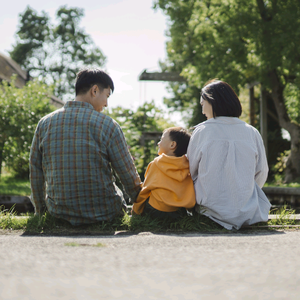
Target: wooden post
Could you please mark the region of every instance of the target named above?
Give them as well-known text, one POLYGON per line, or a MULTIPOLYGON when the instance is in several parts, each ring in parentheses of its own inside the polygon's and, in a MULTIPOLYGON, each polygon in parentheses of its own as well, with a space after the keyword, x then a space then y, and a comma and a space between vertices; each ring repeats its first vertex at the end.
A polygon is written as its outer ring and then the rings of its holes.
POLYGON ((249 88, 249 121, 250 125, 255 126, 255 109, 254 100, 255 102, 254 97, 254 86, 253 86, 249 88))
POLYGON ((268 157, 268 147, 267 128, 267 102, 263 88, 262 84, 261 86, 260 101, 260 128, 261 134, 264 144, 267 157, 268 157))

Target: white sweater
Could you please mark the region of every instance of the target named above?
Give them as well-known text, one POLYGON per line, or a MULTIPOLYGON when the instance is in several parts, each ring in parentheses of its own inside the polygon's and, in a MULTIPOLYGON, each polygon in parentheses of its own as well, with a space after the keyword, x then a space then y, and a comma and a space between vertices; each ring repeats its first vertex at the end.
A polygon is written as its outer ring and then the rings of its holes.
POLYGON ((190 166, 190 171, 194 184, 197 204, 202 205, 197 207, 197 211, 207 216, 227 229, 231 230, 233 228, 238 229, 243 225, 248 225, 263 221, 267 221, 269 210, 271 205, 261 188, 262 188, 267 178, 268 170, 268 166, 264 147, 262 139, 259 133, 255 128, 236 118, 230 117, 217 117, 208 120, 196 126, 191 138, 188 149, 187 154, 190 166))

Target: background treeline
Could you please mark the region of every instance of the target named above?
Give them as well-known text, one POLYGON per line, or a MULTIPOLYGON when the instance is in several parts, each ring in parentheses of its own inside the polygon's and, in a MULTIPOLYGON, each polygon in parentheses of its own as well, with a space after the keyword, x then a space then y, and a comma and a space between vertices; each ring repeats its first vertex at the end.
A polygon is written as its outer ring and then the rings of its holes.
MULTIPOLYGON (((204 120, 199 102, 201 88, 210 78, 218 78, 229 83, 242 98, 244 111, 247 111, 247 85, 256 84, 254 90, 254 110, 253 125, 259 129, 260 106, 259 99, 262 93, 267 100, 268 146, 269 167, 271 171, 269 180, 286 181, 299 181, 300 172, 300 0, 189 0, 185 1, 173 0, 156 0, 153 9, 162 9, 168 20, 167 60, 160 62, 161 71, 181 74, 187 81, 169 83, 169 90, 172 96, 164 101, 171 110, 181 111, 188 128, 204 120), (282 127, 289 133, 290 142, 282 137, 282 127)), ((39 13, 29 7, 21 14, 16 41, 10 54, 23 68, 29 71, 29 75, 40 80, 29 83, 24 89, 18 90, 12 85, 5 85, 0 91, 1 116, 0 159, 11 168, 18 162, 18 167, 13 167, 16 172, 20 172, 20 160, 25 167, 34 128, 39 118, 49 112, 51 108, 45 98, 52 93, 64 99, 72 99, 75 74, 81 66, 105 67, 106 57, 79 25, 83 14, 83 9, 62 7, 58 9, 54 24, 45 12, 39 13), (20 109, 27 110, 22 115, 20 109), (52 85, 51 91, 46 87, 52 85), (35 92, 28 91, 35 88, 35 92)), ((108 113, 119 122, 124 132, 139 172, 143 176, 145 167, 156 154, 156 140, 143 139, 146 132, 158 133, 172 124, 165 118, 163 112, 152 103, 146 103, 134 111, 121 108, 111 109, 108 113)), ((249 121, 248 116, 243 114, 244 121, 249 121)))
MULTIPOLYGON (((183 111, 190 110, 192 116, 188 122, 191 126, 202 120, 199 113, 199 95, 201 87, 211 78, 218 78, 227 82, 239 93, 247 85, 258 83, 257 87, 267 100, 268 122, 269 164, 272 171, 276 163, 276 157, 280 156, 282 165, 285 170, 285 182, 299 180, 300 172, 300 119, 299 115, 300 101, 300 0, 294 0, 197 0, 182 1, 176 0, 157 0, 154 5, 154 9, 161 9, 168 18, 168 25, 167 60, 161 63, 162 70, 179 73, 186 78, 186 83, 171 83, 169 87, 173 94, 173 98, 165 100, 169 106, 183 111), (281 128, 285 129, 290 134, 290 143, 282 142, 283 146, 275 147, 274 138, 282 139, 281 128), (283 157, 279 152, 288 148, 287 157, 283 157)), ((256 104, 256 112, 259 116, 259 105, 256 104)), ((283 169, 277 167, 276 171, 283 169)), ((259 130, 259 121, 257 125, 259 130)))

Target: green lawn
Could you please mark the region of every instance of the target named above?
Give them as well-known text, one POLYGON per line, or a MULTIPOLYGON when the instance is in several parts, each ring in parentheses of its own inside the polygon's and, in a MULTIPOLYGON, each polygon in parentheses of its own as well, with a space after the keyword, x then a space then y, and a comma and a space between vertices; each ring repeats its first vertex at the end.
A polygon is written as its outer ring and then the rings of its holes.
POLYGON ((0 184, 0 195, 12 195, 27 196, 31 194, 30 183, 28 179, 18 179, 14 178, 11 174, 3 174, 5 175, 1 175, 0 184))
POLYGON ((272 182, 270 183, 266 183, 265 182, 264 187, 281 187, 288 188, 286 187, 291 188, 300 188, 300 183, 298 182, 287 183, 283 183, 277 184, 276 182, 272 182))
MULTIPOLYGON (((0 206, 0 234, 9 232, 16 230, 22 231, 25 234, 38 234, 63 235, 75 235, 79 234, 84 235, 113 234, 117 232, 137 233, 138 232, 176 233, 199 232, 231 233, 236 231, 229 231, 225 229, 205 216, 197 214, 190 216, 186 216, 175 221, 166 220, 160 221, 151 219, 149 216, 129 215, 127 214, 123 217, 119 217, 110 222, 100 222, 88 225, 73 226, 66 221, 52 217, 48 212, 41 216, 36 216, 32 213, 23 214, 22 216, 18 216, 12 211, 3 210, 0 206)), ((274 212, 276 218, 244 228, 238 231, 239 232, 262 230, 294 229, 300 229, 300 221, 293 218, 294 211, 284 207, 274 212)))

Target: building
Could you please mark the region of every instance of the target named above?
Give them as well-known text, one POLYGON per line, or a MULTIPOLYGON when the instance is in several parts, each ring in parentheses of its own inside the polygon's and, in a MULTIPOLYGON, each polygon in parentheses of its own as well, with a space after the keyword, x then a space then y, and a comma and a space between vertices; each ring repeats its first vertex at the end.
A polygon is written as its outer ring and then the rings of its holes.
MULTIPOLYGON (((25 85, 27 81, 33 79, 29 77, 28 72, 24 71, 16 62, 9 57, 1 53, 0 54, 0 83, 4 80, 8 81, 9 82, 11 78, 12 75, 17 75, 15 83, 16 87, 21 88, 25 85)), ((51 104, 60 109, 63 105, 64 107, 64 102, 60 99, 54 96, 51 96, 50 101, 51 104)))

